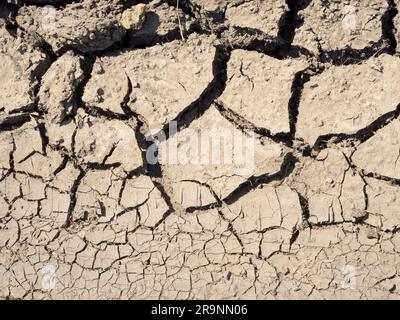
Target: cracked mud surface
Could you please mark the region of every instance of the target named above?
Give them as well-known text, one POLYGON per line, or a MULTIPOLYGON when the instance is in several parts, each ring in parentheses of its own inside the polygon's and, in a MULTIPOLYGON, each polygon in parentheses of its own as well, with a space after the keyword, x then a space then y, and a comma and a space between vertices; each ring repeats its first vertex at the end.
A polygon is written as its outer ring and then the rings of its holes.
POLYGON ((394 299, 400 298, 400 62, 400 31, 399 0, 332 1, 184 0, 177 1, 93 0, 6 0, 0 4, 0 299, 394 299), (153 145, 148 136, 163 130, 166 139, 159 142, 159 151, 174 141, 180 154, 187 152, 187 137, 204 129, 226 130, 244 139, 250 130, 255 133, 254 171, 242 172, 237 164, 200 164, 193 160, 179 166, 165 159, 153 164, 145 155, 153 145), (178 133, 170 129, 169 122, 176 121, 178 133))

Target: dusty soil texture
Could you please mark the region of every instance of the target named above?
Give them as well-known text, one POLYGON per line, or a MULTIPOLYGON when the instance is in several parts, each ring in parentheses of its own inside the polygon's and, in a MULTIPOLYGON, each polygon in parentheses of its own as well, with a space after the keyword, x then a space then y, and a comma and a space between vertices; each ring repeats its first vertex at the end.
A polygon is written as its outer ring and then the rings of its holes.
MULTIPOLYGON (((400 0, 269 0, 152 0, 5 0, 0 3, 0 299, 400 299, 400 70, 400 15, 400 0), (210 132, 230 132, 245 141, 253 131, 255 140, 252 171, 242 170, 242 163, 204 164, 189 157, 185 163, 175 164, 166 152, 158 164, 147 157, 156 136, 160 155, 174 141, 179 155, 188 152, 188 137, 203 130, 210 132), (176 132, 169 124, 176 121, 176 132)), ((220 151, 225 145, 221 143, 211 150, 220 151)))

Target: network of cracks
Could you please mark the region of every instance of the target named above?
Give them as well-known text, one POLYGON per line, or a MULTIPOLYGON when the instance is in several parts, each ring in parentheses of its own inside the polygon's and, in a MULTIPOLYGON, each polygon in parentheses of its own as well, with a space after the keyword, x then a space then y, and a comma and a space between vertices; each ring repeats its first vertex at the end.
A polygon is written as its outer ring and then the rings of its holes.
POLYGON ((399 0, 305 0, 301 1, 215 0, 138 1, 130 0, 26 0, 8 0, 0 5, 0 297, 4 299, 97 299, 278 299, 399 298, 400 272, 400 165, 400 52, 396 43, 400 40, 400 16, 396 14, 399 0), (241 174, 235 164, 149 163, 147 153, 153 145, 154 129, 165 133, 165 143, 176 138, 184 151, 184 134, 205 129, 229 130, 245 137, 250 130, 255 136, 254 171, 241 174), (127 29, 121 21, 140 2, 147 3, 139 26, 127 29), (171 130, 170 122, 176 123, 176 132, 171 130))

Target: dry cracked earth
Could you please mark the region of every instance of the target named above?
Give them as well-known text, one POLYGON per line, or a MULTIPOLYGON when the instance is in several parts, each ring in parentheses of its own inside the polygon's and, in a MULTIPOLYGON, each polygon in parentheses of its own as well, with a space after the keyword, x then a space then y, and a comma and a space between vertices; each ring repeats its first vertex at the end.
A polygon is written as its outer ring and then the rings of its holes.
POLYGON ((2 0, 0 10, 0 299, 400 299, 400 70, 400 31, 399 0, 188 0, 146 1, 124 0, 2 0), (152 145, 152 130, 164 130, 167 140, 204 128, 224 128, 245 136, 251 129, 255 134, 255 170, 250 174, 238 174, 233 165, 215 165, 150 163, 145 154, 152 145), (177 134, 169 126, 170 120, 177 122, 177 134))

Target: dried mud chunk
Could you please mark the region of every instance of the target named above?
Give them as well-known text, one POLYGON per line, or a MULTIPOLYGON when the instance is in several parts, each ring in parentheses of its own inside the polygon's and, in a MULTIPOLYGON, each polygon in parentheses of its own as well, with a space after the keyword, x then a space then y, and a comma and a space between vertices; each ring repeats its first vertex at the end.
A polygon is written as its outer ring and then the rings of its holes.
POLYGON ((59 167, 62 164, 63 158, 58 152, 50 149, 45 155, 39 153, 35 153, 30 156, 25 160, 19 163, 15 164, 15 169, 19 171, 26 172, 33 175, 40 177, 47 181, 53 180, 53 174, 59 167))
POLYGON ((69 208, 70 204, 71 198, 69 193, 62 193, 56 189, 52 188, 46 188, 46 198, 40 202, 40 217, 44 218, 50 224, 55 228, 59 228, 65 225, 67 221, 69 208))
POLYGON ((131 98, 128 96, 129 90, 129 80, 123 68, 117 68, 103 72, 101 60, 95 63, 94 71, 88 84, 85 88, 84 94, 82 99, 88 106, 95 106, 104 110, 110 111, 114 113, 125 114, 122 107, 125 100, 131 98))
POLYGON ((69 192, 77 179, 80 173, 80 171, 76 168, 74 166, 71 162, 68 162, 62 170, 58 172, 49 184, 50 186, 60 190, 62 191, 69 192))
POLYGON ((72 152, 72 147, 74 136, 77 126, 75 122, 80 117, 78 116, 74 120, 70 119, 67 121, 65 121, 61 124, 49 121, 45 122, 46 132, 47 138, 48 136, 48 141, 49 145, 56 149, 63 149, 69 152, 72 152))
POLYGON ((23 126, 12 132, 12 134, 15 146, 15 150, 13 153, 14 163, 18 166, 24 161, 34 154, 38 153, 41 154, 43 150, 41 149, 43 148, 41 136, 38 128, 36 124, 32 121, 23 125, 23 126))
POLYGON ((181 10, 162 2, 159 0, 154 0, 147 7, 145 20, 141 28, 132 34, 130 42, 133 46, 143 46, 144 44, 149 45, 155 44, 167 39, 181 38, 181 30, 184 37, 194 24, 194 20, 188 15, 187 15, 181 10))
POLYGON ((1 63, 0 74, 0 99, 1 103, 0 110, 0 116, 7 113, 33 109, 35 103, 34 92, 38 85, 38 81, 50 63, 45 53, 39 49, 29 37, 21 32, 17 32, 15 36, 11 35, 6 29, 0 28, 0 59, 1 63))
POLYGON ((8 132, 4 131, 0 133, 0 168, 3 169, 10 169, 10 162, 11 158, 10 157, 12 153, 14 148, 13 144, 13 140, 12 135, 8 132))
POLYGON ((83 251, 85 248, 85 242, 78 236, 80 235, 64 235, 63 239, 59 239, 61 242, 59 251, 60 250, 64 256, 64 257, 66 263, 70 263, 74 262, 78 253, 83 251))
POLYGON ((146 203, 139 207, 138 211, 140 216, 140 224, 147 227, 154 227, 160 222, 161 222, 166 215, 169 211, 169 208, 163 197, 158 189, 154 189, 150 194, 148 201, 146 203))
POLYGON ((302 195, 308 200, 309 222, 316 224, 323 223, 332 223, 353 220, 354 212, 365 210, 365 202, 363 189, 364 183, 360 176, 351 171, 349 165, 341 151, 333 149, 325 149, 318 155, 316 159, 308 158, 303 159, 297 164, 294 172, 289 179, 289 185, 302 195))
POLYGON ((105 269, 110 267, 115 261, 119 259, 119 255, 118 246, 114 245, 107 245, 106 249, 98 251, 94 263, 94 268, 100 268, 105 269))
POLYGON ((134 249, 141 253, 150 252, 152 248, 153 250, 154 244, 152 241, 154 238, 153 230, 143 229, 142 228, 138 230, 140 232, 131 233, 128 237, 129 242, 134 249))
MULTIPOLYGON (((194 214, 183 214, 185 215, 173 214, 167 217, 159 227, 159 229, 165 230, 171 237, 177 236, 179 234, 187 234, 189 233, 198 235, 201 239, 211 239, 213 234, 221 234, 228 230, 228 222, 222 219, 217 209, 213 209, 209 210, 199 211, 194 214)), ((196 250, 198 249, 197 245, 193 242, 186 247, 185 250, 196 250)), ((183 245, 179 250, 183 249, 183 245)))
MULTIPOLYGON (((159 158, 165 178, 173 185, 186 180, 193 181, 210 186, 217 196, 224 198, 249 177, 264 174, 271 174, 279 171, 284 158, 284 151, 280 145, 268 141, 263 145, 255 138, 244 134, 227 120, 212 106, 203 116, 191 123, 189 127, 183 130, 165 142, 161 143, 159 149, 159 158)), ((189 206, 195 206, 199 203, 193 198, 193 203, 189 206)), ((179 199, 179 194, 174 194, 175 199, 179 199)))
POLYGON ((293 191, 287 186, 271 187, 273 186, 264 186, 264 187, 253 190, 225 209, 223 209, 224 216, 231 221, 236 231, 240 234, 245 234, 251 232, 260 232, 274 228, 281 228, 281 232, 285 229, 291 233, 295 228, 297 224, 301 222, 301 217, 302 211, 297 193, 293 191))
POLYGON ((139 30, 142 26, 145 19, 145 15, 146 5, 142 3, 135 5, 128 9, 127 9, 122 13, 120 21, 121 24, 125 29, 130 30, 128 29, 135 30, 139 30))
POLYGON ((6 247, 11 247, 18 241, 20 228, 18 222, 14 219, 8 219, 8 221, 0 222, 0 245, 1 247, 8 246, 6 247))
POLYGON ((277 37, 281 19, 287 8, 285 1, 281 0, 275 1, 261 1, 255 0, 253 1, 243 0, 229 2, 225 12, 225 17, 231 27, 236 27, 248 29, 254 29, 259 30, 272 37, 277 37))
POLYGON ((173 195, 174 200, 185 208, 194 207, 199 207, 209 205, 215 202, 216 200, 208 188, 198 183, 191 181, 182 181, 174 183, 173 190, 173 195))
POLYGON ((61 123, 65 117, 73 115, 75 107, 76 109, 74 98, 75 92, 78 86, 83 79, 82 61, 80 57, 71 52, 67 52, 56 61, 51 66, 42 79, 41 86, 39 92, 39 107, 46 112, 46 118, 48 122, 61 123))
POLYGON ((139 206, 145 203, 149 198, 150 194, 155 188, 155 187, 150 178, 146 176, 140 176, 127 180, 124 186, 124 189, 121 195, 121 205, 125 208, 134 208, 139 206))
POLYGON ((313 77, 305 84, 300 103, 297 127, 297 137, 302 138, 310 144, 314 144, 319 136, 331 134, 344 134, 351 135, 366 127, 380 117, 396 109, 400 101, 400 92, 398 88, 400 84, 399 72, 400 68, 400 59, 396 57, 384 54, 377 58, 372 58, 359 65, 330 67, 321 74, 313 77))
POLYGON ((296 73, 308 67, 305 61, 291 60, 278 60, 256 52, 250 52, 242 50, 235 50, 232 54, 231 58, 228 64, 228 82, 225 90, 220 99, 225 106, 252 123, 257 127, 266 128, 270 130, 272 134, 290 132, 289 121, 289 113, 288 108, 291 95, 291 88, 296 73))
POLYGON ((98 245, 105 242, 110 243, 114 242, 116 238, 116 234, 115 232, 109 225, 105 224, 96 224, 90 226, 89 229, 85 230, 84 235, 85 233, 85 238, 91 243, 95 245, 98 245))
POLYGON ((367 184, 366 191, 369 200, 367 209, 368 217, 365 221, 372 225, 382 229, 384 231, 393 231, 398 229, 400 225, 400 187, 393 185, 391 185, 387 182, 366 178, 367 184))
MULTIPOLYGON (((41 177, 46 180, 51 180, 55 171, 62 163, 62 156, 56 151, 48 150, 46 155, 43 152, 43 143, 41 135, 37 126, 34 122, 28 122, 21 127, 11 132, 11 134, 15 148, 13 152, 14 169, 23 172, 39 177, 41 177)), ((8 146, 5 143, 4 146, 8 146)))
POLYGON ((87 269, 93 268, 93 265, 97 250, 98 249, 93 248, 90 244, 88 244, 85 249, 81 252, 77 254, 77 257, 76 262, 81 266, 87 269))
POLYGON ((366 184, 363 178, 355 171, 349 169, 344 176, 344 180, 342 184, 341 194, 339 198, 343 213, 343 217, 345 221, 351 221, 356 222, 363 221, 368 217, 367 208, 368 200, 366 197, 364 192, 366 184))
POLYGON ((120 164, 123 169, 127 171, 133 170, 142 165, 141 151, 138 146, 135 136, 135 130, 123 122, 118 120, 113 120, 107 121, 90 117, 87 117, 77 131, 75 148, 76 154, 81 161, 85 163, 102 164, 120 164))
MULTIPOLYGON (((8 203, 2 194, 0 197, 0 219, 2 219, 7 216, 9 208, 10 207, 8 203)), ((13 204, 13 208, 18 208, 18 200, 13 204)), ((0 190, 0 194, 2 193, 0 190)), ((14 210, 16 209, 12 209, 10 210, 14 210)), ((18 220, 18 217, 14 217, 17 218, 18 220)))
POLYGON ((15 177, 15 175, 7 175, 5 178, 0 181, 0 194, 10 201, 11 201, 21 196, 21 187, 20 183, 15 177))
POLYGON ((229 222, 222 218, 218 211, 215 209, 203 211, 196 213, 196 216, 192 217, 185 217, 187 225, 183 227, 181 221, 178 221, 182 231, 194 232, 198 229, 202 231, 206 230, 211 232, 214 234, 222 234, 229 229, 229 222), (196 220, 197 226, 191 221, 196 220), (188 224, 189 220, 192 223, 188 224))
POLYGON ((352 0, 344 2, 339 0, 328 1, 318 0, 310 3, 304 10, 300 11, 300 15, 304 21, 303 25, 297 30, 292 44, 304 47, 314 53, 318 53, 319 49, 326 52, 348 48, 359 50, 376 45, 385 45, 380 42, 382 35, 382 20, 389 7, 387 0, 368 0, 364 1, 352 0))
POLYGON ((352 156, 352 160, 355 165, 369 173, 374 173, 393 178, 400 179, 400 165, 399 161, 400 143, 400 120, 396 118, 393 122, 376 132, 374 136, 360 145, 352 156))
MULTIPOLYGON (((88 88, 98 88, 97 82, 106 83, 109 79, 109 71, 114 70, 123 70, 132 82, 132 95, 129 107, 143 117, 150 129, 160 129, 166 124, 177 117, 179 113, 199 97, 209 84, 213 78, 212 66, 215 53, 215 49, 210 40, 203 37, 194 36, 185 41, 174 41, 163 46, 159 45, 149 48, 123 52, 117 56, 106 56, 97 60, 94 67, 96 70, 101 68, 105 71, 100 75, 95 76, 96 81, 89 81, 88 88)), ((118 105, 123 93, 118 94, 118 105)), ((112 88, 107 88, 104 92, 109 92, 112 88)), ((107 98, 108 103, 116 104, 107 98)), ((96 89, 87 89, 93 91, 96 89)))
MULTIPOLYGON (((309 247, 326 248, 333 247, 338 244, 339 244, 345 235, 344 231, 339 228, 328 228, 326 229, 308 229, 301 232, 297 240, 300 247, 309 247)), ((303 253, 300 250, 299 255, 302 258, 303 253)), ((307 260, 312 258, 310 256, 307 260)))
MULTIPOLYGON (((244 234, 240 234, 240 240, 243 246, 243 250, 243 252, 253 254, 258 256, 260 253, 260 246, 263 236, 264 235, 260 232, 261 233, 255 232, 252 232, 244 234)), ((238 249, 242 249, 242 248, 238 247, 236 248, 238 249)), ((240 254, 242 250, 239 251, 240 254)))
POLYGON ((77 190, 76 206, 74 212, 74 219, 89 222, 93 220, 100 222, 108 222, 119 212, 123 210, 118 204, 119 191, 122 185, 122 181, 116 172, 109 170, 90 170, 85 175, 81 181, 77 190))
POLYGON ((263 234, 262 239, 260 243, 261 255, 266 258, 267 258, 276 253, 282 252, 287 254, 290 250, 290 242, 293 236, 292 231, 279 229, 273 229, 268 231, 263 234))
POLYGON ((63 8, 58 9, 50 7, 41 7, 29 6, 23 7, 18 11, 17 21, 19 25, 29 32, 36 32, 42 37, 52 46, 53 50, 57 52, 64 48, 74 48, 84 52, 103 50, 122 39, 126 31, 119 23, 119 16, 123 9, 119 0, 107 1, 88 0, 81 2, 68 4, 63 8))
POLYGON ((205 243, 204 249, 204 253, 207 258, 211 263, 220 264, 224 262, 224 258, 226 257, 226 251, 223 243, 220 239, 216 238, 209 241, 205 243))
POLYGON ((31 177, 27 175, 20 174, 16 174, 16 179, 20 182, 21 186, 22 195, 24 199, 33 201, 42 200, 46 198, 46 192, 45 194, 46 185, 42 180, 42 179, 31 177))
POLYGON ((117 216, 112 222, 112 228, 117 233, 126 231, 127 232, 132 232, 138 225, 138 216, 136 211, 129 211, 117 216))
POLYGON ((154 185, 149 177, 145 176, 140 176, 136 178, 130 179, 126 182, 121 198, 121 205, 127 208, 137 208, 139 215, 139 224, 149 227, 153 227, 160 221, 161 221, 164 215, 169 209, 159 190, 154 185))

